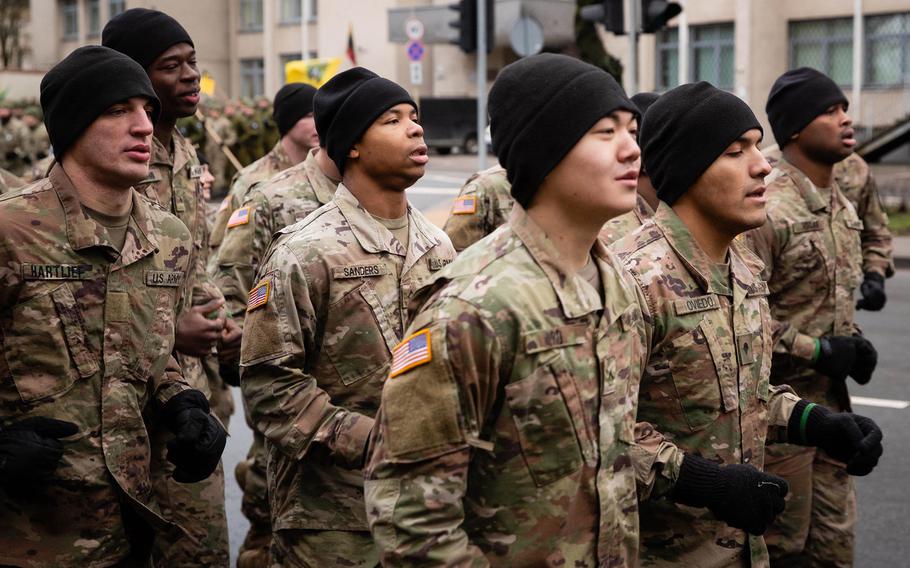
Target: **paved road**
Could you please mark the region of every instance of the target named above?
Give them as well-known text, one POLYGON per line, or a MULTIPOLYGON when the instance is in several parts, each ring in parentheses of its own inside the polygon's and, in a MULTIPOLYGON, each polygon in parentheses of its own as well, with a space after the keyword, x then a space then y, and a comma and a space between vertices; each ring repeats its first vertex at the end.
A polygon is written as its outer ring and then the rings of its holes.
MULTIPOLYGON (((877 470, 867 477, 857 479, 859 499, 859 527, 857 531, 856 568, 874 568, 910 565, 910 524, 907 513, 910 508, 910 491, 907 487, 907 475, 910 470, 910 441, 905 435, 910 433, 910 407, 894 408, 857 404, 854 410, 875 419, 885 431, 885 454, 877 470)), ((892 401, 910 401, 910 334, 910 271, 900 271, 887 283, 889 298, 886 310, 881 313, 861 312, 858 317, 860 324, 879 350, 879 367, 870 385, 851 387, 851 393, 855 396, 892 401)), ((463 181, 476 167, 476 159, 464 156, 438 157, 434 155, 428 175, 409 191, 410 201, 423 211, 444 212, 463 181)), ((252 438, 239 409, 230 423, 231 437, 225 452, 226 494, 233 563, 248 526, 240 511, 241 494, 233 476, 234 467, 245 455, 252 438)), ((239 389, 235 389, 235 401, 240 401, 239 389)))

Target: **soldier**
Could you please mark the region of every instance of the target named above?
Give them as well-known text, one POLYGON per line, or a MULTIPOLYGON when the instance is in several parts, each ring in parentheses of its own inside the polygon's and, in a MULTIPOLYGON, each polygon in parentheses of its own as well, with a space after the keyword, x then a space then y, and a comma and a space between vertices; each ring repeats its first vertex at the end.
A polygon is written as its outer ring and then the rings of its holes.
POLYGON ((241 359, 242 387, 254 424, 267 438, 269 492, 275 562, 284 566, 375 566, 379 556, 369 533, 363 499, 363 461, 383 381, 388 373, 392 349, 400 340, 407 324, 405 310, 408 299, 434 272, 444 267, 455 255, 448 238, 408 204, 404 192, 423 175, 428 158, 415 103, 402 87, 360 67, 336 75, 318 91, 316 112, 326 124, 326 149, 343 177, 332 202, 278 234, 260 271, 260 281, 249 294, 241 359))
MULTIPOLYGON (((636 205, 632 211, 609 220, 604 226, 599 236, 608 246, 615 241, 632 232, 653 216, 659 202, 655 190, 646 171, 643 166, 639 172, 637 187, 636 205)), ((636 104, 643 119, 648 108, 658 99, 659 94, 648 92, 642 92, 631 97, 632 102, 636 104)))
POLYGON ((25 109, 21 122, 22 126, 21 131, 21 151, 25 165, 26 163, 25 171, 29 170, 41 160, 47 156, 49 151, 49 140, 46 129, 42 123, 41 116, 41 112, 39 108, 32 106, 25 109))
POLYGON ((491 233, 498 227, 506 222, 513 205, 513 200, 510 194, 510 188, 505 169, 497 164, 489 169, 473 174, 461 189, 443 229, 451 240, 456 251, 460 252, 491 233))
POLYGON ((238 209, 253 185, 259 182, 266 181, 283 171, 304 161, 311 149, 318 147, 319 141, 313 116, 313 99, 316 89, 304 83, 290 83, 281 88, 275 96, 274 112, 280 139, 268 153, 236 174, 232 181, 230 191, 220 205, 212 231, 211 246, 215 248, 219 247, 223 239, 228 220, 234 211, 238 209))
POLYGON ((0 105, 0 168, 6 169, 17 175, 19 170, 21 156, 19 150, 21 142, 19 137, 21 132, 19 121, 13 115, 12 109, 4 105, 0 105))
POLYGON ((267 151, 262 144, 262 137, 261 132, 262 126, 257 117, 254 109, 245 103, 241 103, 240 112, 236 115, 234 125, 237 135, 237 140, 235 153, 242 166, 246 166, 263 156, 267 151))
MULTIPOLYGON (((228 315, 242 326, 249 292, 275 232, 300 220, 332 199, 341 176, 323 146, 312 150, 303 162, 280 173, 267 182, 257 184, 246 198, 212 260, 215 271, 213 277, 225 296, 228 315)), ((236 477, 243 493, 242 511, 250 522, 250 528, 238 557, 238 568, 267 565, 271 532, 266 480, 266 458, 264 437, 253 426, 247 414, 247 420, 253 430, 253 442, 246 460, 237 464, 236 477)), ((222 364, 222 376, 227 380, 237 375, 237 361, 222 364)), ((316 116, 316 126, 320 134, 319 139, 324 141, 327 125, 316 116)))
MULTIPOLYGON (((775 348, 771 379, 773 384, 788 383, 808 400, 835 411, 851 409, 845 381, 848 375, 863 384, 869 381, 878 359, 875 349, 854 323, 854 293, 862 278, 863 263, 860 239, 864 226, 852 204, 843 196, 833 176, 833 166, 850 155, 856 143, 845 95, 829 77, 806 67, 784 73, 773 86, 765 109, 783 156, 768 179, 767 224, 749 234, 749 242, 764 262, 763 278, 769 283, 771 315, 781 326, 780 339, 775 348)), ((853 558, 853 527, 855 523, 855 493, 844 458, 830 452, 787 445, 768 446, 766 467, 789 480, 793 493, 786 511, 769 532, 767 540, 775 565, 802 565, 851 566, 853 558)), ((884 302, 883 276, 873 271, 871 279, 884 302)), ((875 294, 865 289, 866 301, 875 294)))
POLYGON ((153 123, 161 107, 142 67, 123 55, 98 45, 79 48, 48 72, 41 82, 41 102, 58 162, 48 177, 0 200, 0 261, 5 268, 0 283, 0 335, 5 364, 0 372, 0 564, 36 567, 79 566, 148 566, 152 529, 166 535, 181 530, 158 509, 150 489, 148 426, 144 420, 154 418, 176 435, 167 452, 177 481, 188 482, 204 478, 216 469, 227 435, 210 413, 204 396, 187 385, 172 354, 176 318, 185 295, 184 276, 191 268, 187 250, 192 237, 180 221, 129 187, 147 176, 153 123))
POLYGON ((613 78, 598 68, 558 54, 529 56, 504 68, 493 87, 489 101, 494 150, 507 171, 515 204, 506 225, 466 250, 411 303, 417 314, 395 351, 374 433, 365 485, 368 517, 385 566, 636 566, 638 549, 636 479, 633 459, 635 441, 650 442, 652 453, 643 461, 649 486, 670 483, 682 458, 651 429, 639 430, 635 424, 638 379, 646 357, 640 304, 631 281, 596 236, 606 220, 633 208, 640 152, 635 141, 637 110, 613 78), (546 149, 537 143, 546 136, 546 149))
POLYGON ((12 190, 25 186, 27 182, 21 178, 12 174, 12 173, 6 170, 0 169, 0 195, 10 192, 12 190))
POLYGON ((649 329, 649 360, 641 382, 638 419, 649 422, 687 453, 669 500, 651 499, 641 505, 642 566, 768 566, 767 548, 760 536, 774 517, 783 510, 788 485, 782 478, 762 473, 765 438, 825 448, 850 462, 854 473, 864 475, 873 468, 881 452, 881 430, 868 418, 845 413, 836 414, 797 397, 788 386, 769 386, 772 340, 766 285, 759 276, 760 262, 734 237, 765 222, 764 177, 771 169, 759 150, 763 130, 749 107, 734 95, 702 82, 670 89, 648 109, 641 134, 645 165, 661 202, 652 220, 612 246, 646 298, 644 319, 649 329))
MULTIPOLYGON (((163 106, 155 126, 149 179, 140 190, 179 217, 193 234, 192 271, 187 283, 191 291, 191 304, 178 318, 176 346, 181 366, 190 385, 205 393, 216 415, 223 421, 227 420, 233 407, 229 389, 217 375, 217 363, 210 354, 217 343, 219 354, 227 357, 238 348, 241 329, 223 314, 223 297, 205 271, 209 249, 206 210, 199 183, 201 169, 192 146, 175 128, 177 118, 194 115, 199 99, 199 74, 192 39, 178 22, 163 12, 138 8, 125 11, 107 23, 102 34, 103 43, 130 56, 144 67, 163 106)), ((224 508, 224 481, 222 468, 201 483, 186 485, 172 483, 169 473, 170 466, 157 451, 153 455, 153 487, 164 510, 181 521, 195 537, 177 540, 157 539, 155 554, 156 564, 164 566, 228 566, 227 526, 224 508)), ((152 433, 153 447, 161 449, 166 445, 166 432, 157 430, 152 433)))
POLYGON ((223 113, 218 107, 213 105, 208 110, 208 125, 218 137, 220 143, 216 142, 215 138, 207 134, 205 139, 204 150, 210 161, 210 167, 215 178, 213 188, 213 195, 224 195, 228 190, 228 160, 224 152, 224 148, 231 148, 236 142, 237 135, 230 120, 226 114, 231 105, 226 105, 223 113))

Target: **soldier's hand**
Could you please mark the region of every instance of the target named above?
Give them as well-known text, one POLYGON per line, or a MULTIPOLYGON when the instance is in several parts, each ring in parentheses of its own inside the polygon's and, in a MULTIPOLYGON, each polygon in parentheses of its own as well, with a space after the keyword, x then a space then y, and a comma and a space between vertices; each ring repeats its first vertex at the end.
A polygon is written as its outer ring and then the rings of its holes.
POLYGON ((673 493, 673 498, 677 503, 697 507, 706 507, 720 520, 735 528, 739 528, 753 535, 761 535, 785 507, 785 498, 789 490, 789 485, 783 478, 762 472, 751 465, 729 465, 721 466, 700 456, 686 455, 673 493))
POLYGON ((862 297, 856 304, 856 310, 880 311, 886 303, 885 284, 885 280, 883 276, 875 272, 867 272, 864 276, 864 280, 861 285, 860 290, 862 297))
POLYGON ((162 410, 163 419, 175 436, 168 444, 167 460, 176 466, 173 477, 178 483, 193 483, 208 478, 217 467, 226 444, 227 433, 215 417, 210 414, 208 402, 199 390, 187 390, 176 395, 167 402, 162 410))
POLYGON ((42 417, 32 417, 20 421, 0 430, 0 483, 5 485, 22 484, 31 484, 47 480, 55 471, 63 454, 64 447, 59 439, 74 435, 79 431, 75 423, 42 417))
POLYGON ((813 363, 813 368, 822 374, 837 381, 845 381, 857 359, 856 346, 859 341, 857 337, 847 336, 829 336, 817 339, 819 346, 817 357, 813 363))
POLYGON ((862 476, 869 474, 876 466, 883 452, 882 442, 884 434, 874 421, 867 417, 847 412, 837 413, 803 400, 796 405, 788 423, 788 437, 792 443, 819 447, 836 460, 845 462, 848 474, 862 476))
POLYGON ((859 384, 867 384, 871 379, 873 373, 877 365, 877 351, 870 341, 862 336, 856 336, 857 341, 855 342, 856 352, 856 359, 853 367, 849 375, 859 384))
POLYGON ((225 326, 222 331, 218 347, 219 359, 223 362, 236 362, 239 358, 242 336, 242 329, 232 318, 227 318, 225 322, 225 326))
POLYGON ((175 346, 178 351, 187 355, 198 357, 202 357, 211 353, 213 348, 219 340, 225 324, 225 318, 220 315, 212 319, 208 316, 219 311, 224 304, 224 299, 218 298, 209 301, 205 304, 194 306, 184 311, 177 320, 175 346))

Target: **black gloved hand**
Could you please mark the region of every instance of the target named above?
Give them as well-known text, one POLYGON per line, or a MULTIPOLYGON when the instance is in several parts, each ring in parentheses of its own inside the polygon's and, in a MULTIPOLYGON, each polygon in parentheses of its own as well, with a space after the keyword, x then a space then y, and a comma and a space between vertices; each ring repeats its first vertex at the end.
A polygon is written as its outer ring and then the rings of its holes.
POLYGON ((0 430, 0 484, 31 484, 49 479, 57 467, 65 449, 59 439, 74 435, 79 431, 77 425, 71 422, 42 417, 30 417, 22 420, 0 430))
POLYGON ((819 350, 817 358, 812 365, 814 369, 832 379, 843 382, 851 372, 856 362, 857 356, 856 350, 861 338, 852 336, 829 336, 818 338, 819 350))
POLYGON ((885 284, 885 279, 881 274, 874 272, 866 272, 864 275, 864 280, 861 285, 860 290, 862 297, 856 304, 856 310, 880 311, 886 303, 885 284))
POLYGON ((739 528, 753 535, 761 535, 772 522, 785 508, 785 498, 789 490, 789 485, 783 478, 762 472, 750 465, 732 465, 720 466, 711 461, 696 455, 686 455, 677 481, 673 491, 673 500, 680 504, 698 507, 706 507, 720 520, 735 528, 739 528))
POLYGON ((855 343, 856 351, 856 360, 849 374, 858 383, 864 385, 870 381, 873 373, 877 365, 877 351, 870 341, 862 336, 855 336, 859 340, 855 343))
POLYGON ((208 401, 199 390, 188 390, 175 395, 165 405, 162 411, 163 419, 175 436, 168 444, 167 459, 176 466, 173 477, 176 481, 183 483, 193 483, 208 478, 217 467, 226 443, 227 434, 219 422, 210 414, 208 401))
POLYGON ((875 467, 883 451, 882 443, 883 433, 874 421, 866 417, 851 413, 835 413, 823 407, 801 400, 794 409, 788 421, 788 440, 794 444, 819 447, 835 459, 845 463, 847 472, 851 475, 862 476, 869 474, 875 467))

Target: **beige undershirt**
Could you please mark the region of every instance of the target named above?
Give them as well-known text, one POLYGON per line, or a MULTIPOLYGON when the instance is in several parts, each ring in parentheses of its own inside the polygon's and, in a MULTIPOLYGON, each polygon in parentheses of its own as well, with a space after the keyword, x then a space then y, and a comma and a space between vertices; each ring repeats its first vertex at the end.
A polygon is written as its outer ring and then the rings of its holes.
POLYGON ((99 224, 106 228, 110 240, 117 250, 121 251, 125 243, 130 217, 130 212, 120 216, 112 216, 100 212, 83 205, 83 208, 87 215, 99 224))
POLYGON ((578 272, 578 275, 592 287, 596 291, 603 302, 604 300, 604 291, 603 282, 597 265, 594 261, 593 257, 589 256, 588 261, 578 272))
POLYGON ((388 219, 372 215, 375 220, 389 230, 393 235, 402 245, 405 250, 407 250, 409 245, 409 222, 407 212, 404 216, 394 219, 388 219))

